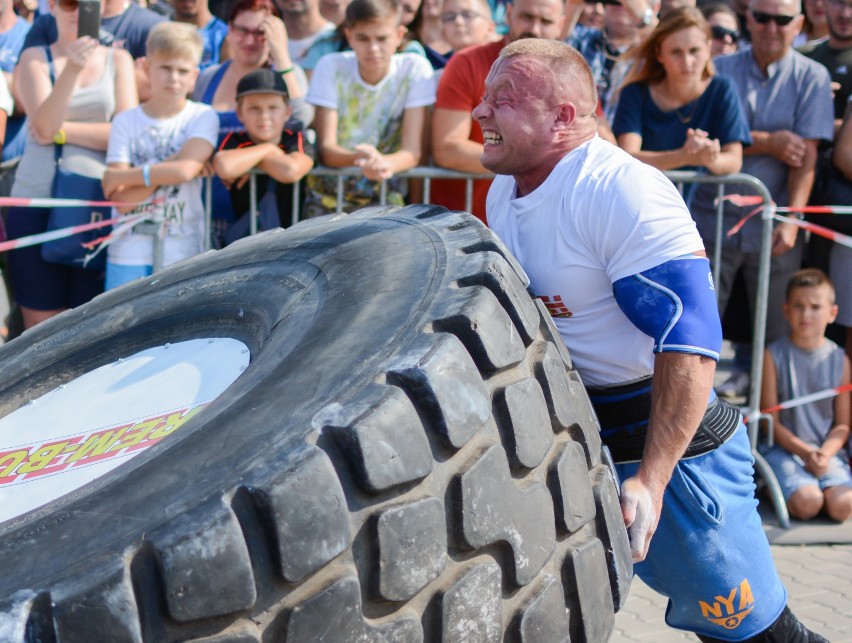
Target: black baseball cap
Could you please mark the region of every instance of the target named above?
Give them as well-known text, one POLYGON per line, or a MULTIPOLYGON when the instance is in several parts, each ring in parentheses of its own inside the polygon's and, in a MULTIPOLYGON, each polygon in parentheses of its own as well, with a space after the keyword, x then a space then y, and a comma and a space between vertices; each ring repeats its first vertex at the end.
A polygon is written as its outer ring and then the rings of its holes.
POLYGON ((281 74, 269 68, 261 68, 244 75, 238 82, 236 90, 236 99, 253 94, 273 94, 282 95, 289 100, 289 92, 281 74))

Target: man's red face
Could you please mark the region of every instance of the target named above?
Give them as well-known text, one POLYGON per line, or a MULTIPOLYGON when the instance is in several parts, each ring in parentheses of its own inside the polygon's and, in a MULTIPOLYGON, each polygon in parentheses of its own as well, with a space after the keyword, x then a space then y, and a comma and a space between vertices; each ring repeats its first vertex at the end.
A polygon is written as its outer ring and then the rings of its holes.
POLYGON ((545 152, 552 147, 557 110, 548 79, 550 71, 543 61, 520 55, 504 59, 498 59, 486 80, 485 91, 481 104, 474 109, 473 116, 479 123, 483 131, 484 145, 481 161, 486 168, 496 173, 518 177, 538 173, 545 164, 545 152))

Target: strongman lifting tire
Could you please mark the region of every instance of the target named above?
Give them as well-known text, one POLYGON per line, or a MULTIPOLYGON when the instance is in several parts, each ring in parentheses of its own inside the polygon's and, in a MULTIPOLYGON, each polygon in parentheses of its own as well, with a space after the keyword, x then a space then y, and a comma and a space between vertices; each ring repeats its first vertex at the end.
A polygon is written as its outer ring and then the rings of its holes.
POLYGON ((586 393, 546 310, 526 292, 526 278, 498 240, 472 216, 426 205, 400 209, 370 209, 342 218, 327 217, 240 241, 227 249, 189 259, 43 323, 0 349, 0 506, 0 638, 4 641, 341 641, 606 641, 633 574, 615 485, 586 393))

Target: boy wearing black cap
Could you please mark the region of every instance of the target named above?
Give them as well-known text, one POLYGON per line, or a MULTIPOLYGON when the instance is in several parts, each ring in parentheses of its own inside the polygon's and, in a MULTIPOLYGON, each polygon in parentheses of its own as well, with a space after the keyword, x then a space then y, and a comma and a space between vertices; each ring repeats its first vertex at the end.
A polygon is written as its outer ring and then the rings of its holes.
POLYGON ((259 230, 290 224, 292 184, 304 177, 313 166, 313 151, 302 135, 302 122, 291 118, 288 90, 280 74, 268 68, 261 68, 245 75, 237 85, 237 116, 246 129, 242 132, 231 132, 223 141, 213 160, 213 168, 225 184, 229 186, 234 211, 242 215, 221 237, 225 245, 246 234, 249 228, 250 197, 247 174, 254 168, 262 170, 267 176, 257 175, 257 186, 259 230))

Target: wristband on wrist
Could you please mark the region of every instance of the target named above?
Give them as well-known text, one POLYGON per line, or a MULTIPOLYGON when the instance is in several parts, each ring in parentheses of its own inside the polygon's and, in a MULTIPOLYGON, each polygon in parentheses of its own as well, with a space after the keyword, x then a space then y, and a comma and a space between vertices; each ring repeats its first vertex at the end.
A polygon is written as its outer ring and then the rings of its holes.
POLYGON ((67 142, 67 137, 64 129, 59 129, 53 138, 53 142, 57 145, 63 145, 67 142))
POLYGON ((144 164, 142 167, 142 173, 144 185, 146 187, 150 187, 151 183, 150 177, 151 169, 150 164, 144 164))
POLYGON ((294 68, 295 67, 291 66, 283 70, 278 71, 279 74, 283 76, 294 71, 294 68))

